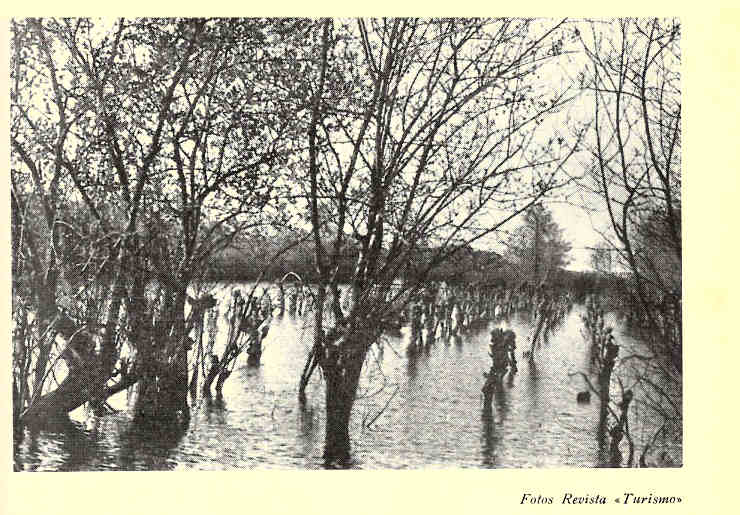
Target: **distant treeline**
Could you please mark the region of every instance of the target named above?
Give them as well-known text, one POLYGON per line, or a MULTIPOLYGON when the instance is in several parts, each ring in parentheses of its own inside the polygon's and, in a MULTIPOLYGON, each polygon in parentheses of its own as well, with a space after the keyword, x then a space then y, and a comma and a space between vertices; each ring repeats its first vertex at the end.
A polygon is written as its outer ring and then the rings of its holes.
MULTIPOLYGON (((304 281, 313 282, 317 279, 313 261, 313 241, 307 240, 292 244, 286 237, 268 238, 260 236, 241 237, 232 245, 213 256, 206 276, 207 280, 238 281, 251 281, 259 279, 267 281, 277 281, 290 272, 298 274, 304 281)), ((432 281, 443 281, 453 284, 467 284, 512 287, 528 280, 523 274, 496 252, 468 248, 461 249, 447 260, 434 268, 427 278, 432 281)), ((567 289, 580 299, 593 292, 615 292, 620 289, 621 279, 614 276, 609 277, 597 272, 579 272, 560 269, 548 280, 550 287, 567 289)), ((359 247, 345 247, 337 274, 340 282, 349 282, 359 255, 359 247)), ((406 272, 406 276, 412 276, 426 269, 436 249, 430 248, 419 251, 417 258, 412 261, 406 272)))
MULTIPOLYGON (((260 237, 244 238, 218 253, 211 259, 207 278, 211 280, 223 280, 242 281, 255 280, 261 276, 263 280, 278 280, 290 272, 296 273, 306 281, 311 282, 317 278, 313 262, 313 241, 307 241, 299 243, 275 257, 284 248, 291 245, 277 239, 270 241, 260 237)), ((428 275, 429 280, 457 283, 482 282, 493 285, 505 285, 505 264, 500 255, 494 252, 462 249, 434 268, 428 275)), ((340 257, 337 274, 341 282, 350 280, 360 253, 358 246, 345 246, 340 257)), ((404 275, 409 276, 423 273, 428 267, 432 258, 438 250, 434 248, 420 249, 417 255, 409 264, 404 275)))

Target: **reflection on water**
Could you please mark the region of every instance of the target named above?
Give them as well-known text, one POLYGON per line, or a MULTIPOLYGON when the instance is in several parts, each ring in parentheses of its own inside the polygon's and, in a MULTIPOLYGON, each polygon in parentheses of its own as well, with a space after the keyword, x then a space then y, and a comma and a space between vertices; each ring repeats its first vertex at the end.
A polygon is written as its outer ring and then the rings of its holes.
MULTIPOLYGON (((489 368, 488 343, 490 325, 453 342, 441 342, 411 358, 406 355, 407 329, 389 339, 368 358, 351 423, 353 466, 360 468, 596 467, 604 464, 605 451, 597 441, 598 403, 576 404, 576 394, 585 388, 583 380, 575 371, 589 371, 589 350, 581 335, 580 309, 576 307, 557 330, 537 348, 534 362, 520 357, 523 350, 529 349, 532 326, 525 317, 508 321, 517 336, 519 372, 506 375, 495 393, 490 408, 482 405, 483 372, 489 368)), ((145 427, 132 421, 127 409, 133 402, 124 391, 110 401, 120 412, 99 418, 80 410, 72 415, 75 420, 54 430, 20 435, 14 441, 15 468, 21 470, 162 470, 185 469, 212 470, 262 468, 321 468, 324 436, 323 379, 317 370, 307 390, 308 402, 302 406, 297 401, 297 385, 310 345, 310 331, 288 316, 275 323, 267 338, 260 368, 239 367, 224 386, 223 399, 199 399, 194 406, 188 428, 145 427)), ((633 435, 649 434, 639 426, 647 421, 634 420, 633 435)))

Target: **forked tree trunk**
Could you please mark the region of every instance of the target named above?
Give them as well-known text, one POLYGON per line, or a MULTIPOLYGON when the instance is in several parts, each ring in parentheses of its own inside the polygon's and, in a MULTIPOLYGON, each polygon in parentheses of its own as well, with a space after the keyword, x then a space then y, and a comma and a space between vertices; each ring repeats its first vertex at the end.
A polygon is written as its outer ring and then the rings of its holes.
POLYGON ((105 393, 105 385, 112 375, 116 358, 115 335, 120 308, 124 292, 122 285, 122 274, 120 270, 115 282, 104 335, 99 355, 95 351, 95 345, 89 333, 74 327, 74 323, 68 319, 64 328, 59 328, 62 335, 69 339, 62 356, 68 364, 68 374, 57 388, 41 396, 34 392, 34 398, 27 409, 21 414, 20 425, 43 426, 58 419, 66 417, 68 413, 88 402, 98 403, 105 393))
POLYGON ((42 426, 53 421, 66 418, 68 413, 94 398, 101 383, 103 375, 94 350, 94 345, 89 335, 84 331, 78 331, 68 344, 63 355, 69 370, 68 374, 57 388, 46 394, 35 399, 22 415, 20 419, 22 425, 33 426, 42 426))

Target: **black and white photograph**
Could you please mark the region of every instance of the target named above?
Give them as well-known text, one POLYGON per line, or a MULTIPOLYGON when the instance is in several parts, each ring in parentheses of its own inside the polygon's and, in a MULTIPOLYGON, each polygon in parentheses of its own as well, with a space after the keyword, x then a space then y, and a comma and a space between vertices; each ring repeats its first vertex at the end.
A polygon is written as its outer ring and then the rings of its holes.
MULTIPOLYGON (((168 471, 680 468, 685 466, 682 227, 682 21, 680 17, 346 17, 16 17, 8 19, 9 165, 12 377, 12 469, 17 472, 108 471, 168 471)), ((645 492, 646 503, 667 503, 679 492, 645 492)), ((707 350, 706 367, 722 360, 707 350)))

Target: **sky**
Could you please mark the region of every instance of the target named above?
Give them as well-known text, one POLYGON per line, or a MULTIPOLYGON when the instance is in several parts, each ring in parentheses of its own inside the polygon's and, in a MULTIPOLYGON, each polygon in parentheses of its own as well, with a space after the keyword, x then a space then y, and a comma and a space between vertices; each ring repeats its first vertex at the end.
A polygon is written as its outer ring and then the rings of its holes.
POLYGON ((591 270, 589 247, 593 247, 604 240, 594 227, 604 223, 604 213, 588 213, 580 207, 560 203, 546 204, 553 215, 553 219, 564 231, 564 238, 571 243, 572 249, 569 255, 571 261, 565 268, 576 271, 591 270))

